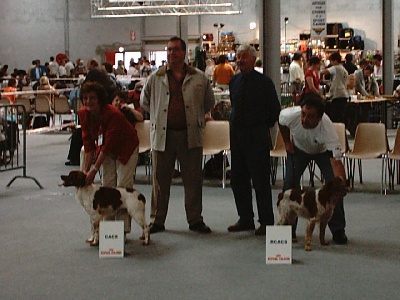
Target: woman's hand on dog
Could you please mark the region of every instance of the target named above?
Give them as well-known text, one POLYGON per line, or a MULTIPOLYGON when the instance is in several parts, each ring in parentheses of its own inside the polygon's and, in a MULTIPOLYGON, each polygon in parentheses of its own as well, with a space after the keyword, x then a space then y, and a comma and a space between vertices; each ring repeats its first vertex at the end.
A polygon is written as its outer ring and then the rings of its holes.
POLYGON ((90 169, 89 172, 86 173, 86 177, 85 181, 86 185, 89 185, 93 183, 94 181, 95 175, 96 177, 97 171, 94 169, 90 169))

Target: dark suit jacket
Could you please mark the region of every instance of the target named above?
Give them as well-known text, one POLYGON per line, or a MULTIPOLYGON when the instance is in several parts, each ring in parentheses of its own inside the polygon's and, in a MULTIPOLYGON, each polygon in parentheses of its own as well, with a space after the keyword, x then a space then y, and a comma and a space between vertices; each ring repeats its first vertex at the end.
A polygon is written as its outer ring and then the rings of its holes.
POLYGON ((38 67, 37 66, 31 69, 30 76, 31 80, 36 81, 40 80, 40 77, 46 75, 47 75, 46 72, 45 66, 42 66, 42 65, 38 67), (37 78, 36 69, 39 68, 39 78, 37 78))

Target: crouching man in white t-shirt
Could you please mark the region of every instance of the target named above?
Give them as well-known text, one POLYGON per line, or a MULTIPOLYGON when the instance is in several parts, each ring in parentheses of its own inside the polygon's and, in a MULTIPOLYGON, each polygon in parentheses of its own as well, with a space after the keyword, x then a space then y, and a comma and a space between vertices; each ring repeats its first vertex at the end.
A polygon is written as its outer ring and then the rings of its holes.
MULTIPOLYGON (((336 176, 341 176, 344 180, 346 177, 344 167, 341 160, 341 144, 333 124, 329 117, 324 113, 325 107, 322 98, 318 95, 311 93, 306 96, 301 105, 284 109, 280 112, 279 121, 279 127, 284 140, 287 153, 286 174, 283 191, 293 188, 300 188, 300 181, 303 173, 312 159, 320 169, 325 180, 328 181, 332 179, 336 176)), ((346 244, 348 239, 345 233, 345 228, 346 224, 343 203, 343 199, 337 203, 332 217, 328 224, 333 236, 333 240, 338 244, 346 244)), ((296 223, 293 226, 293 233, 296 229, 296 223)))

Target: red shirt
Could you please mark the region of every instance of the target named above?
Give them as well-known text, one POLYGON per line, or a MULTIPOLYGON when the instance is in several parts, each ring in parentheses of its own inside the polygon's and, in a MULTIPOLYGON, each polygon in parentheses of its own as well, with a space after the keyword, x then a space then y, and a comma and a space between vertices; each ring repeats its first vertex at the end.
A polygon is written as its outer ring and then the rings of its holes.
POLYGON ((168 70, 167 73, 168 74, 169 92, 170 95, 169 102, 167 120, 167 128, 177 130, 186 130, 187 126, 185 107, 182 88, 185 77, 185 75, 179 80, 173 75, 171 70, 168 70))
POLYGON ((314 85, 314 87, 319 91, 320 79, 318 72, 315 76, 315 74, 312 70, 308 69, 307 69, 305 73, 305 93, 311 93, 311 91, 309 87, 308 88, 307 77, 312 77, 314 85))
POLYGON ((90 113, 84 108, 80 109, 78 113, 82 130, 82 136, 85 152, 100 151, 104 152, 106 155, 118 160, 123 164, 126 164, 139 143, 137 133, 135 128, 125 117, 119 110, 111 105, 106 104, 101 108, 100 121, 96 122, 93 118, 90 117, 90 113), (102 135, 102 144, 98 145, 100 135, 102 135))

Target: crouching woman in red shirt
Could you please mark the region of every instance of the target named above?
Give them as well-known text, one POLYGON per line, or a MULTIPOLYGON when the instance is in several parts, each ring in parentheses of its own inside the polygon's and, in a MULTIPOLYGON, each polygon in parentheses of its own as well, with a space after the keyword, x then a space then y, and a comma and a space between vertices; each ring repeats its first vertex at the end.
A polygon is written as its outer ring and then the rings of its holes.
MULTIPOLYGON (((107 103, 107 93, 103 86, 96 82, 91 81, 84 83, 81 88, 80 93, 84 106, 78 113, 82 131, 82 137, 85 154, 85 159, 84 170, 87 174, 86 183, 91 184, 100 168, 102 168, 102 185, 112 187, 133 188, 135 170, 138 158, 138 137, 134 125, 130 123, 119 109, 107 103), (91 169, 91 166, 94 160, 94 164, 91 169)), ((125 220, 125 232, 130 232, 130 222, 125 220)))

